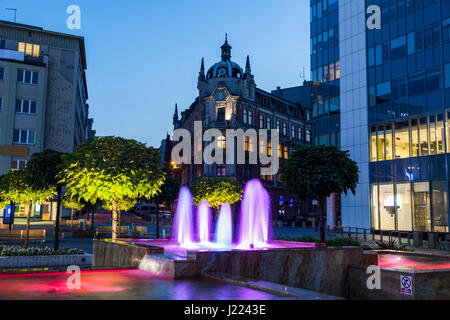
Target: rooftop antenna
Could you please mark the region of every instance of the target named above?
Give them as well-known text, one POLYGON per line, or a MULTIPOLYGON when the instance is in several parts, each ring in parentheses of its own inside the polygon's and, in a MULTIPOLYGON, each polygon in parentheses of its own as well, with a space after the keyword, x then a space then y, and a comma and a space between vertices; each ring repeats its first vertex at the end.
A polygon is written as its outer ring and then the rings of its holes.
POLYGON ((305 69, 304 66, 302 71, 300 71, 299 76, 299 77, 302 83, 305 79, 306 81, 305 73, 305 69))
POLYGON ((14 23, 16 23, 17 9, 15 8, 7 8, 4 10, 14 11, 14 23))

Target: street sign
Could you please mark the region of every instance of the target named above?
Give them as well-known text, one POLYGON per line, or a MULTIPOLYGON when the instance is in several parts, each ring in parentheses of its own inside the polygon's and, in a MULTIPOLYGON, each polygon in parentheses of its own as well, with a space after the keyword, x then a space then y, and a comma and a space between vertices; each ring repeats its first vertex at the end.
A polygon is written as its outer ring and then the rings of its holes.
POLYGON ((7 205, 3 212, 3 224, 14 224, 14 218, 15 208, 15 204, 12 204, 12 207, 11 205, 7 205))
POLYGON ((412 276, 405 276, 401 275, 400 277, 401 293, 402 294, 408 295, 412 295, 413 293, 413 281, 412 276))

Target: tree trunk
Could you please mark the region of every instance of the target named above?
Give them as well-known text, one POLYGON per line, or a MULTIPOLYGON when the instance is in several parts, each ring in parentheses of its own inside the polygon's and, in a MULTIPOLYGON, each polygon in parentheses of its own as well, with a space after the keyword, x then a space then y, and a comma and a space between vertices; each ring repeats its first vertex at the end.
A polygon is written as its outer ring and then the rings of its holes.
POLYGON ((55 232, 55 237, 54 248, 56 252, 59 248, 59 240, 60 226, 61 212, 62 192, 62 188, 60 184, 58 184, 57 187, 57 209, 56 213, 55 232))
POLYGON ((118 204, 118 200, 117 196, 115 196, 113 204, 112 217, 112 240, 113 242, 117 241, 118 235, 118 208, 117 210, 118 204))
POLYGON ((118 229, 119 237, 121 237, 121 211, 122 210, 118 209, 118 229))
POLYGON ((94 231, 95 229, 95 205, 94 208, 92 210, 91 225, 91 231, 94 231))
POLYGON ((324 213, 325 209, 325 204, 326 198, 321 198, 319 201, 320 219, 320 241, 321 243, 325 243, 326 239, 325 238, 325 217, 324 213))
POLYGON ((75 209, 71 208, 71 232, 73 229, 73 224, 74 210, 75 209))
POLYGON ((159 206, 157 206, 156 217, 156 239, 159 239, 160 237, 160 228, 159 221, 160 223, 159 218, 159 206))
POLYGON ((26 227, 26 231, 25 248, 26 249, 28 248, 29 240, 29 234, 31 218, 31 214, 33 202, 31 201, 29 201, 29 209, 27 215, 26 227))
POLYGON ((10 215, 9 226, 9 230, 13 230, 13 226, 15 211, 15 203, 11 201, 10 204, 11 211, 10 215))

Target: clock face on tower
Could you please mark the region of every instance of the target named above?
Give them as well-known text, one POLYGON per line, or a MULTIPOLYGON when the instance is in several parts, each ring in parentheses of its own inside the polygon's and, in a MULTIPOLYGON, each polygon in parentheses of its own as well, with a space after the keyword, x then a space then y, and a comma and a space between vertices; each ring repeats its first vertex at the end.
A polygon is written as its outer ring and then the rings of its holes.
POLYGON ((220 68, 218 71, 219 76, 223 77, 224 76, 227 74, 227 70, 224 68, 220 68))

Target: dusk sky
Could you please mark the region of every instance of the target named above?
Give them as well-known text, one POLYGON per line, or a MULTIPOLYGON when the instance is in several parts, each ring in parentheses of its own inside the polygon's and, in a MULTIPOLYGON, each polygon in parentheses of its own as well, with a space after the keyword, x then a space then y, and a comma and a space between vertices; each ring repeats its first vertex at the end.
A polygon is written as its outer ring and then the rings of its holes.
POLYGON ((250 55, 253 73, 258 87, 267 91, 274 90, 277 86, 286 87, 298 86, 301 82, 300 73, 305 67, 305 74, 309 79, 309 0, 161 0, 108 1, 104 0, 56 0, 43 2, 34 0, 0 0, 0 19, 13 21, 14 13, 4 8, 17 8, 17 22, 39 26, 49 30, 85 36, 88 68, 87 72, 90 112, 98 136, 113 135, 136 139, 157 148, 167 132, 172 133, 172 117, 175 103, 179 104, 180 111, 186 109, 194 100, 198 93, 196 86, 201 59, 205 57, 205 68, 220 60, 220 49, 226 32, 232 47, 232 60, 244 67, 246 55, 250 55), (66 8, 73 3, 81 8, 81 30, 69 30, 66 26, 66 8))

